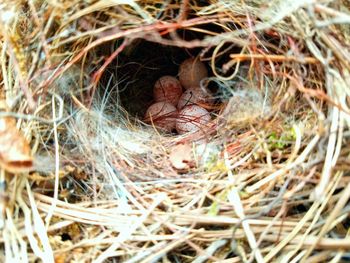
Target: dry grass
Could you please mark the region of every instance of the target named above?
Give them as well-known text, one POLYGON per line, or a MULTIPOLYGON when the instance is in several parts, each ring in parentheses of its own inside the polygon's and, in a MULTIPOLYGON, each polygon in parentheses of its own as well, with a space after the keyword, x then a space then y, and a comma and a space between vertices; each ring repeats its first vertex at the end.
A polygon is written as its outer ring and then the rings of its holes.
POLYGON ((347 1, 318 2, 308 1, 187 1, 123 1, 102 0, 98 1, 5 1, 0 4, 0 73, 0 119, 1 225, 2 231, 0 256, 1 262, 25 262, 40 259, 44 262, 277 262, 339 262, 349 260, 350 239, 348 235, 350 187, 349 183, 350 71, 350 7, 347 1), (126 106, 123 91, 139 92, 153 80, 152 71, 155 75, 167 68, 159 63, 163 47, 175 65, 186 56, 195 55, 212 68, 209 82, 217 88, 217 102, 211 113, 217 117, 198 134, 174 135, 161 134, 125 109, 141 106, 133 102, 126 106), (180 172, 173 168, 169 154, 177 144, 190 145, 193 158, 190 170, 180 172), (31 153, 24 151, 25 138, 30 144, 31 153), (150 52, 141 51, 144 45, 154 45, 150 52))

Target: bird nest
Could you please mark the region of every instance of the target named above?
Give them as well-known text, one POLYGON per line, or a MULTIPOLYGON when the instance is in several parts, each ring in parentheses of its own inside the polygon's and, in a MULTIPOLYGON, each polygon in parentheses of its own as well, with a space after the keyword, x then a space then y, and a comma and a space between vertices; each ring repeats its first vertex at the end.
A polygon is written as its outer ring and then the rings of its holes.
POLYGON ((187 1, 102 1, 4 1, 0 6, 0 45, 1 63, 0 86, 0 133, 1 209, 0 226, 2 231, 0 257, 3 262, 41 261, 46 262, 213 262, 296 262, 349 261, 348 215, 350 210, 349 155, 348 145, 350 118, 350 57, 349 4, 341 0, 317 3, 313 1, 187 1), (203 82, 215 99, 209 110, 212 119, 196 131, 180 134, 160 130, 151 122, 145 123, 145 111, 154 101, 152 91, 155 81, 165 75, 178 76, 179 65, 188 57, 203 62, 209 73, 203 82))

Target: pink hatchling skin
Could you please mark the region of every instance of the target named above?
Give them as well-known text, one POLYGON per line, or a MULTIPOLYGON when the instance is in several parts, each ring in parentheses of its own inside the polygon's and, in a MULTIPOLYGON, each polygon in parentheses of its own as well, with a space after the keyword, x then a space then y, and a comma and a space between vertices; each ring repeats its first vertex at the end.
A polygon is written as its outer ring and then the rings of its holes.
POLYGON ((205 109, 197 105, 190 105, 185 107, 179 112, 178 117, 176 121, 176 129, 179 134, 184 134, 184 133, 197 131, 210 122, 211 118, 209 112, 205 109))
POLYGON ((145 116, 145 122, 149 123, 153 123, 156 127, 164 131, 170 132, 175 128, 177 115, 178 115, 177 108, 176 110, 175 106, 167 102, 159 102, 152 104, 147 110, 145 116))
POLYGON ((170 103, 176 106, 182 94, 182 87, 180 83, 175 77, 169 76, 164 76, 159 79, 156 82, 154 86, 153 92, 154 98, 156 102, 160 102, 162 101, 170 103))
POLYGON ((205 66, 202 62, 197 59, 191 58, 189 58, 182 62, 182 63, 179 68, 179 79, 182 86, 186 89, 188 89, 195 86, 200 86, 200 81, 208 76, 208 72, 205 66))
POLYGON ((213 97, 209 91, 204 90, 200 87, 196 86, 197 87, 192 87, 186 90, 185 91, 180 98, 178 103, 177 106, 178 110, 181 110, 183 107, 188 106, 193 104, 204 105, 211 105, 213 101, 213 97))

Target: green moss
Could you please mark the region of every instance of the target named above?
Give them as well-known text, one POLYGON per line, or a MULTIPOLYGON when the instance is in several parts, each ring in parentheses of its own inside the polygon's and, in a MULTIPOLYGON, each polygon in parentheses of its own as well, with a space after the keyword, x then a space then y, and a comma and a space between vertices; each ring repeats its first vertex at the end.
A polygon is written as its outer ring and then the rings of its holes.
POLYGON ((223 160, 213 160, 206 163, 206 169, 208 173, 219 172, 227 172, 227 168, 223 160))
POLYGON ((223 201, 227 200, 227 196, 228 192, 229 189, 225 189, 216 195, 217 200, 214 201, 209 208, 208 215, 211 216, 216 216, 218 213, 220 209, 220 205, 218 200, 223 201))
POLYGON ((296 137, 296 136, 295 132, 293 128, 291 128, 281 134, 280 135, 275 132, 273 132, 269 135, 268 140, 269 151, 270 150, 274 150, 278 149, 279 150, 283 150, 288 147, 295 141, 296 137))

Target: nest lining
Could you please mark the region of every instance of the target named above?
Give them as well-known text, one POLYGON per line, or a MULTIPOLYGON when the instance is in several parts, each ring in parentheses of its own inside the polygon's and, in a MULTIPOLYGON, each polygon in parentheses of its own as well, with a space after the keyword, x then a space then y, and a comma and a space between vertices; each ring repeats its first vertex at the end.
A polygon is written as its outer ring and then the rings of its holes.
MULTIPOLYGON (((222 142, 219 142, 220 138, 215 136, 218 131, 222 136, 226 126, 236 124, 236 129, 243 128, 259 119, 266 118, 270 113, 270 94, 266 90, 262 91, 253 86, 247 76, 248 72, 247 64, 242 65, 236 77, 228 81, 221 81, 210 73, 207 82, 209 83, 208 88, 215 94, 217 109, 210 113, 215 117, 212 122, 218 127, 206 131, 201 129, 199 138, 190 134, 182 136, 171 134, 165 134, 142 122, 146 109, 153 102, 152 93, 154 82, 160 77, 166 75, 177 76, 179 64, 190 55, 198 54, 200 48, 189 49, 163 45, 139 39, 130 44, 106 70, 103 76, 93 105, 96 112, 76 122, 79 128, 73 130, 73 134, 78 134, 85 130, 91 133, 86 135, 82 145, 88 145, 95 151, 99 151, 100 146, 110 148, 119 146, 119 151, 128 159, 128 163, 141 167, 146 164, 147 176, 143 171, 137 180, 145 180, 152 178, 178 177, 180 171, 176 170, 168 159, 169 149, 180 143, 199 140, 193 149, 196 161, 195 166, 201 170, 205 167, 208 160, 217 159, 218 152, 222 150, 222 142), (148 50, 157 50, 156 56, 148 50), (87 125, 90 129, 85 129, 79 125, 87 125), (152 156, 144 159, 143 154, 152 156), (156 173, 151 167, 159 169, 156 173), (87 124, 96 122, 92 127, 87 124)), ((223 65, 224 58, 220 57, 216 71, 223 65)), ((234 52, 240 49, 231 46, 227 51, 234 52)), ((188 174, 192 176, 199 172, 193 170, 188 174)), ((225 74, 232 74, 235 69, 231 69, 225 74)))

